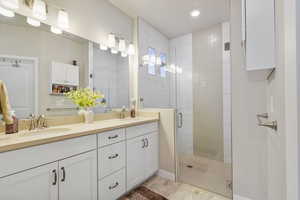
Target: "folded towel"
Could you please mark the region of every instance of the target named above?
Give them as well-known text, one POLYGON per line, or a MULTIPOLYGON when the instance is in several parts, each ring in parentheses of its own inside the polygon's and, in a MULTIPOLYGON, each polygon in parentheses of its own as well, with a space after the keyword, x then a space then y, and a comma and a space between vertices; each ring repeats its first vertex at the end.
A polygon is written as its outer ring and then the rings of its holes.
POLYGON ((5 85, 3 81, 0 80, 0 114, 4 115, 3 116, 3 119, 6 124, 11 124, 13 123, 13 119, 11 115, 11 108, 9 102, 7 90, 5 85))

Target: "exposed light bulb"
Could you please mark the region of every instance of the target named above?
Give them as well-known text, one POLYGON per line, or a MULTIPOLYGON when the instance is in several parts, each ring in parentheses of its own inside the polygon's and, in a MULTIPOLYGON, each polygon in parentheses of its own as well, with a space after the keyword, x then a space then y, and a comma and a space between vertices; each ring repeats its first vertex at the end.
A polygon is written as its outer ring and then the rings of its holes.
POLYGON ((104 51, 108 50, 108 49, 107 45, 103 44, 99 44, 99 48, 104 51))
POLYGON ((62 34, 63 31, 60 29, 56 27, 52 26, 51 27, 51 32, 55 34, 62 34))
POLYGON ((39 27, 41 25, 40 21, 34 19, 29 17, 27 17, 27 23, 35 27, 39 27))
POLYGON ((128 55, 135 55, 135 48, 133 44, 131 43, 128 47, 128 55))
POLYGON ((161 58, 159 57, 157 57, 156 60, 156 65, 161 66, 162 64, 161 58))
POLYGON ((190 16, 194 18, 196 18, 200 16, 201 12, 199 10, 195 9, 196 10, 192 10, 190 13, 190 16))
POLYGON ((113 48, 117 47, 116 46, 116 39, 114 34, 110 33, 108 36, 108 47, 113 48))
POLYGON ((4 8, 0 6, 0 14, 6 17, 14 17, 15 15, 16 14, 12 11, 4 8))
POLYGON ((69 27, 69 17, 68 13, 64 10, 60 10, 58 13, 58 27, 62 29, 68 29, 69 27))
POLYGON ((44 1, 40 0, 35 0, 33 6, 33 11, 32 9, 33 15, 34 17, 38 19, 43 21, 47 19, 46 4, 44 1))
POLYGON ((19 0, 1 0, 3 6, 10 9, 15 10, 17 10, 19 7, 19 0))
POLYGON ((119 51, 124 52, 126 49, 126 43, 124 39, 120 39, 119 44, 119 51))
POLYGON ((114 48, 112 48, 111 51, 112 54, 117 54, 119 52, 114 48))
POLYGON ((123 52, 122 51, 121 56, 125 58, 126 57, 129 55, 125 52, 123 52))

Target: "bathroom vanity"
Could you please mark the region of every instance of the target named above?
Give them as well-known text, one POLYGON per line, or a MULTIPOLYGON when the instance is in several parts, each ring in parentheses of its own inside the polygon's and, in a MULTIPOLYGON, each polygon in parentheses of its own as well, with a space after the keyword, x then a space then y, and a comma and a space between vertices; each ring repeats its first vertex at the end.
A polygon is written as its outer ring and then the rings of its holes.
POLYGON ((139 117, 135 119, 114 119, 101 121, 97 121, 93 124, 77 124, 61 126, 39 132, 27 133, 20 133, 19 135, 5 136, 0 136, 0 161, 1 165, 0 170, 0 199, 13 200, 31 200, 35 199, 44 200, 98 200, 115 200, 141 183, 157 172, 159 165, 158 117, 139 117))

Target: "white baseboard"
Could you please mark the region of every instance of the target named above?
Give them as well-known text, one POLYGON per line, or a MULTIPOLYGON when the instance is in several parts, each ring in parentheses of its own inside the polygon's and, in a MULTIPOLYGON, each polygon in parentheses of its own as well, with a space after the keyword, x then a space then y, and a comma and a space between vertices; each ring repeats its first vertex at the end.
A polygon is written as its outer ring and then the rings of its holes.
POLYGON ((233 200, 252 200, 250 198, 242 197, 244 196, 234 195, 233 200))
POLYGON ((167 171, 165 170, 159 169, 159 172, 158 170, 157 175, 163 178, 168 179, 174 181, 175 181, 175 174, 167 171))

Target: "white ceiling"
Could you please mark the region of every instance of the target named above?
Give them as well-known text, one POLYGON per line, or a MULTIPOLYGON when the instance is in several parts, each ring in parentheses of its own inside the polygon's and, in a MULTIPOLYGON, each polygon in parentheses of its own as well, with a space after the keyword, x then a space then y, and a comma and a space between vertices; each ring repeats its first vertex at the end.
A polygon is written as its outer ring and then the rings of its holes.
POLYGON ((119 8, 124 12, 130 16, 133 17, 139 16, 143 18, 168 37, 171 38, 195 31, 202 28, 225 21, 229 19, 229 14, 230 0, 109 0, 112 4, 119 8), (198 18, 194 19, 190 17, 189 12, 194 9, 200 9, 201 14, 198 18))

